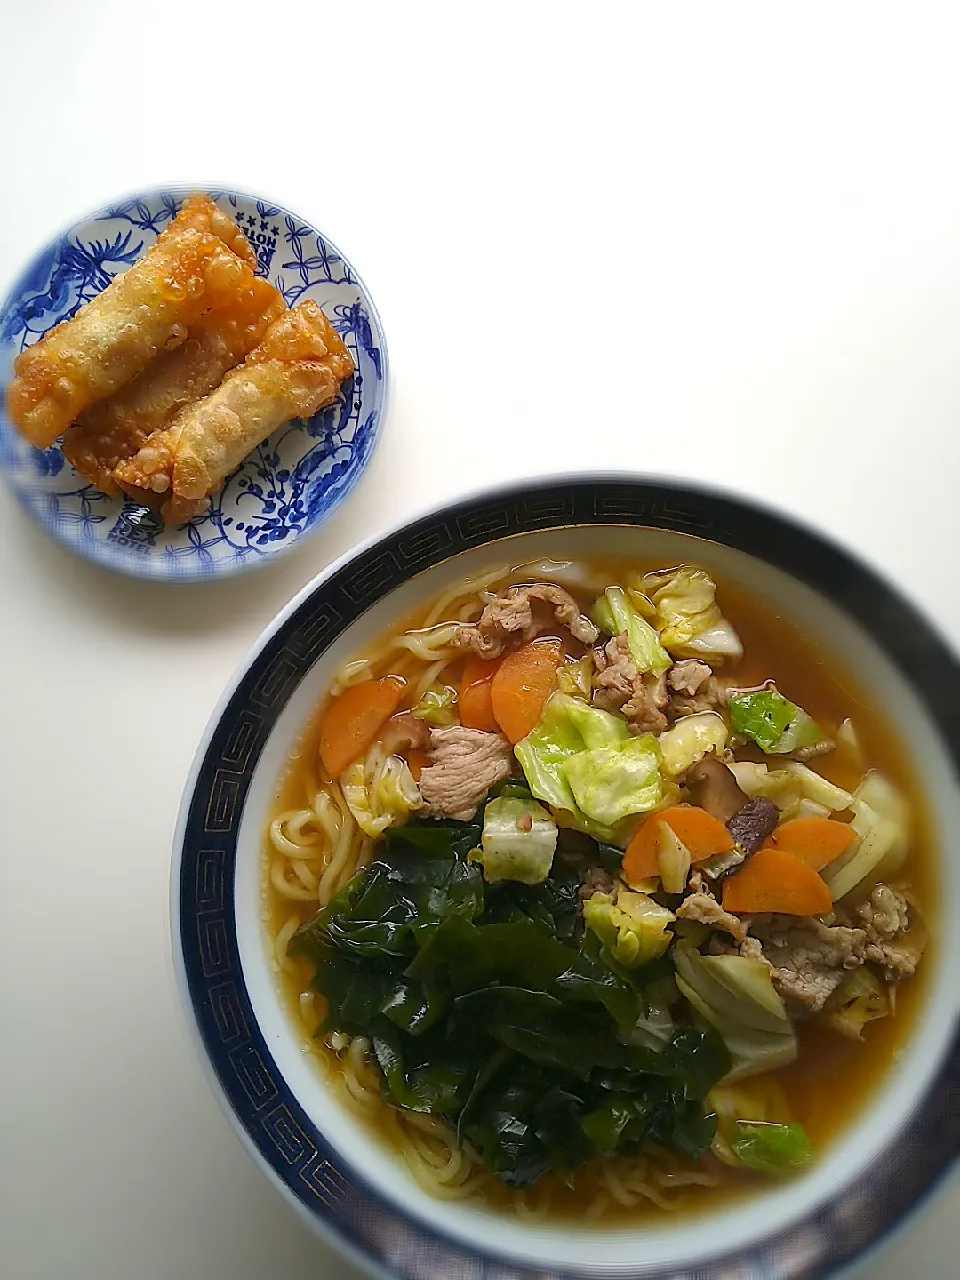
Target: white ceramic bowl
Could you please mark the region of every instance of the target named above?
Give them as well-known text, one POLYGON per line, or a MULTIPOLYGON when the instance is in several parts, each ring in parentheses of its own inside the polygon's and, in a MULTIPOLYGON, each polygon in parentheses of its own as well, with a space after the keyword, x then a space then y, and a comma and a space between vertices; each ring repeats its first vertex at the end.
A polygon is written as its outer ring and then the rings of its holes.
POLYGON ((951 856, 960 822, 957 776, 960 676, 955 660, 927 624, 883 582, 816 534, 724 495, 625 477, 560 479, 486 494, 423 518, 348 555, 309 585, 270 626, 245 661, 212 719, 188 783, 177 835, 173 898, 176 955, 185 1001, 216 1090, 250 1151, 303 1217, 378 1269, 410 1277, 555 1275, 672 1277, 819 1276, 833 1272, 883 1237, 947 1171, 960 1143, 958 1031, 960 932, 947 926, 960 909, 960 861, 951 856), (599 554, 651 557, 666 564, 695 560, 763 598, 823 643, 883 705, 915 760, 921 760, 932 824, 942 853, 940 915, 929 921, 935 943, 926 960, 928 998, 911 1040, 859 1117, 808 1173, 697 1218, 591 1230, 575 1224, 526 1225, 466 1204, 436 1201, 419 1188, 399 1159, 336 1102, 281 1005, 264 941, 260 888, 262 835, 286 755, 342 660, 451 581, 497 563, 599 554))

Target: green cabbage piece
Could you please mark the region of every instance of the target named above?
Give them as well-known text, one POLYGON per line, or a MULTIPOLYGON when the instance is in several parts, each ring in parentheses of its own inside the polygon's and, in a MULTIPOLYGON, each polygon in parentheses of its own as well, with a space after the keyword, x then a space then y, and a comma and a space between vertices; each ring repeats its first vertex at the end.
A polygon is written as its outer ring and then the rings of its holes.
POLYGON ((892 1011, 889 990, 869 968, 861 967, 849 973, 840 985, 829 998, 823 1012, 823 1018, 833 1029, 850 1038, 863 1040, 863 1026, 872 1021, 889 1015, 892 1011))
POLYGON ((676 722, 673 727, 660 734, 658 739, 664 772, 671 777, 678 777, 711 751, 722 754, 728 739, 727 728, 721 716, 714 712, 706 711, 684 717, 676 722))
POLYGON ((690 947, 678 947, 672 952, 679 990, 704 1019, 716 1027, 731 1054, 732 1068, 726 1079, 732 1081, 788 1064, 797 1057, 797 1040, 782 1000, 772 985, 769 968, 761 959, 736 955, 702 956, 690 947))
POLYGON ((551 869, 558 838, 557 826, 546 809, 532 800, 508 797, 501 797, 488 802, 484 810, 481 858, 484 878, 489 884, 507 880, 532 885, 545 881, 551 869))
POLYGON ((732 725, 734 732, 751 739, 767 754, 783 754, 817 744, 822 737, 819 727, 809 715, 773 688, 756 692, 741 694, 732 698, 729 704, 732 725))
POLYGON ((623 719, 558 691, 551 696, 535 729, 515 746, 515 752, 534 797, 569 815, 572 824, 602 840, 615 840, 618 826, 625 818, 654 809, 662 796, 657 743, 652 735, 631 736, 623 719))
POLYGON ((620 887, 615 896, 600 892, 594 893, 583 905, 584 924, 600 939, 610 956, 624 968, 634 968, 660 956, 666 951, 674 936, 666 928, 675 918, 674 913, 659 905, 647 895, 620 887))
POLYGON ((361 759, 348 766, 341 778, 340 783, 345 801, 362 831, 370 837, 380 836, 389 826, 403 824, 413 811, 422 807, 422 796, 406 762, 396 756, 385 756, 381 748, 375 746, 361 759))
POLYGON ((661 888, 665 893, 680 894, 685 890, 691 866, 690 852, 680 840, 669 824, 660 821, 658 839, 658 862, 661 888))
POLYGON ((593 671, 593 661, 592 654, 588 653, 582 658, 575 662, 566 662, 557 668, 557 686, 561 692, 574 696, 578 695, 584 698, 589 698, 591 690, 593 671))
POLYGON ((868 771, 848 802, 854 814, 851 825, 859 838, 846 852, 825 868, 822 874, 836 902, 856 890, 860 891, 894 874, 900 869, 909 849, 911 837, 911 818, 909 804, 895 786, 879 771, 868 771))
POLYGON ((731 1144, 732 1151, 740 1163, 749 1168, 771 1175, 782 1175, 800 1171, 808 1167, 813 1159, 813 1150, 802 1125, 794 1123, 784 1124, 738 1120, 736 1124, 737 1136, 731 1144))
POLYGON ((763 1122, 784 1125, 794 1123, 794 1117, 786 1093, 775 1072, 769 1072, 736 1082, 722 1081, 710 1091, 708 1102, 717 1119, 717 1129, 711 1150, 724 1164, 739 1168, 741 1163, 731 1145, 742 1136, 737 1125, 742 1121, 753 1123, 763 1122))
POLYGON ((742 658, 742 645, 734 628, 723 616, 716 602, 716 583, 703 568, 685 565, 674 570, 646 575, 642 586, 656 609, 654 624, 659 632, 660 642, 673 656, 721 660, 742 658))
POLYGON ((839 812, 850 807, 853 796, 801 762, 787 760, 776 769, 770 770, 767 765, 753 762, 732 762, 728 765, 744 792, 751 797, 762 796, 771 800, 781 810, 784 820, 804 815, 808 811, 804 806, 805 801, 819 806, 829 813, 839 812))
POLYGON ((458 698, 456 690, 449 686, 434 685, 426 690, 412 710, 412 715, 434 727, 449 727, 458 721, 454 711, 458 698))
POLYGON ((591 616, 596 625, 613 637, 626 633, 628 647, 633 660, 640 672, 660 674, 672 665, 671 657, 662 646, 656 631, 642 616, 624 590, 618 586, 610 586, 598 599, 591 610, 591 616))

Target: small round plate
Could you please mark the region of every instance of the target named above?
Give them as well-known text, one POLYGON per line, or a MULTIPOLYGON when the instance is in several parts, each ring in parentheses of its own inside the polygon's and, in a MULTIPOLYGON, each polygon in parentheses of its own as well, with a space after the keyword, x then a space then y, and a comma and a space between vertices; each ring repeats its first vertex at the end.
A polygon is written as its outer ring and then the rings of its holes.
MULTIPOLYGON (((357 370, 335 402, 308 420, 291 422, 259 446, 214 496, 208 513, 180 527, 167 527, 144 507, 104 495, 81 479, 56 447, 34 450, 12 427, 0 402, 0 465, 21 504, 38 523, 66 547, 101 564, 138 577, 176 581, 207 580, 263 564, 319 527, 352 490, 377 445, 387 393, 387 352, 379 317, 364 285, 340 251, 308 222, 271 203, 233 191, 211 190, 207 193, 238 223, 257 252, 260 273, 277 286, 290 306, 311 298, 320 305, 350 350, 357 370)), ((5 387, 12 377, 13 358, 105 288, 110 280, 144 255, 194 188, 143 193, 109 206, 67 229, 32 260, 0 308, 0 384, 5 387)))

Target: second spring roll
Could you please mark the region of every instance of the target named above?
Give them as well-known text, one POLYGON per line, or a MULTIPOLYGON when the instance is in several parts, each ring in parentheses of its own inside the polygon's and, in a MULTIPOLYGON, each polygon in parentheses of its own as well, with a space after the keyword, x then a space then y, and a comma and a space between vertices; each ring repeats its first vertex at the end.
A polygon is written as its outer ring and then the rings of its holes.
POLYGON ((112 472, 122 461, 136 454, 151 435, 168 427, 183 408, 198 401, 219 385, 224 375, 241 361, 262 338, 269 324, 286 309, 282 295, 271 284, 248 270, 236 293, 203 315, 180 346, 158 357, 132 383, 82 415, 63 437, 62 453, 85 480, 111 496, 120 492, 112 472))
POLYGON ((317 304, 309 300, 273 322, 262 341, 211 395, 182 412, 168 429, 151 437, 138 453, 115 470, 115 480, 129 495, 154 506, 159 499, 161 515, 169 523, 180 523, 202 512, 209 496, 261 441, 291 419, 309 417, 334 400, 342 383, 355 369, 349 352, 317 304))
MULTIPOLYGON (((212 217, 194 205, 161 234, 149 252, 76 313, 19 355, 14 363, 15 378, 7 390, 7 408, 12 422, 34 446, 46 449, 84 411, 122 388, 138 376, 155 357, 180 345, 203 313, 235 290, 248 266, 218 235, 200 225, 212 225, 212 217)), ((222 215, 234 232, 238 229, 222 215)))

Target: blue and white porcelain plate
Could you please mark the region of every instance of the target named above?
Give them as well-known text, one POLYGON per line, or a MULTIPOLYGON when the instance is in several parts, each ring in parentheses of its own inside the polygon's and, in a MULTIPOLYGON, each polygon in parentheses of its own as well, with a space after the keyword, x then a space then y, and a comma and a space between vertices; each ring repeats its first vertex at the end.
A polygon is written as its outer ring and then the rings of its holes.
MULTIPOLYGON (((257 252, 260 273, 277 286, 290 306, 311 298, 320 305, 352 353, 356 369, 335 402, 310 419, 289 423, 256 449, 213 498, 209 513, 182 526, 165 528, 159 518, 134 503, 106 496, 82 480, 55 446, 40 452, 13 429, 0 403, 0 465, 22 506, 64 546, 100 564, 141 577, 174 581, 208 580, 262 564, 319 527, 355 486, 377 444, 387 393, 387 352, 379 317, 366 289, 349 262, 315 227, 276 205, 232 191, 210 190, 209 194, 238 223, 257 252)), ((109 206, 71 227, 36 256, 13 287, 0 312, 0 384, 8 384, 16 355, 69 317, 148 251, 194 188, 141 194, 109 206)))

